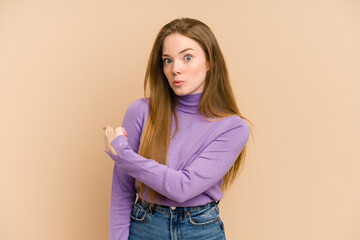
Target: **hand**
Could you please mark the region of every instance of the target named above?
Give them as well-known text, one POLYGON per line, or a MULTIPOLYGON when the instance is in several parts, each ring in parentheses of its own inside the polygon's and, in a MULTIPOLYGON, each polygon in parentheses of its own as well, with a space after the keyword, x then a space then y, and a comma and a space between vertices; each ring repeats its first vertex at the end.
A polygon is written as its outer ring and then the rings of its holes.
POLYGON ((126 140, 128 140, 126 131, 125 129, 121 127, 117 127, 115 130, 111 127, 107 125, 108 126, 104 126, 103 129, 105 132, 105 149, 110 152, 117 155, 117 154, 114 148, 112 147, 111 143, 117 136, 121 135, 125 135, 126 140))

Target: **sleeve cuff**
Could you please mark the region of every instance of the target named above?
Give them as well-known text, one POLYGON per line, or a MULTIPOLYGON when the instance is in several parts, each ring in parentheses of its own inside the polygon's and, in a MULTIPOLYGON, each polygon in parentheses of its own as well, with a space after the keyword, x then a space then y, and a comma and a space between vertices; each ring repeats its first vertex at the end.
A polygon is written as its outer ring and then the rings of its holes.
POLYGON ((119 156, 110 152, 106 150, 104 150, 110 157, 112 159, 115 161, 119 161, 119 156))
MULTIPOLYGON (((123 146, 127 146, 128 144, 126 139, 124 135, 118 135, 111 143, 111 144, 115 150, 115 151, 119 152, 119 147, 123 146)), ((119 161, 120 159, 119 155, 117 154, 113 154, 113 153, 106 150, 104 150, 110 157, 112 159, 115 161, 119 161)))
POLYGON ((126 141, 125 135, 120 135, 118 136, 112 140, 111 144, 115 149, 116 151, 116 147, 119 146, 125 146, 123 145, 127 146, 128 144, 127 139, 126 141))

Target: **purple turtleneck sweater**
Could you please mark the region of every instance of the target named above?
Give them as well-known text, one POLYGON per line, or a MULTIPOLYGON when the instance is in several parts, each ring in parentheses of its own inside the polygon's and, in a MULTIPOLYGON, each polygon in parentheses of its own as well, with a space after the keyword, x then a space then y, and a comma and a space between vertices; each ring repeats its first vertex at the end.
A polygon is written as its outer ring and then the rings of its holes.
MULTIPOLYGON (((219 200, 223 197, 221 190, 222 180, 237 158, 244 147, 249 137, 249 127, 246 121, 238 116, 233 116, 214 121, 207 121, 199 114, 198 107, 202 93, 192 94, 194 95, 179 96, 176 110, 179 124, 177 134, 170 141, 166 166, 151 159, 147 159, 137 154, 141 137, 149 114, 149 108, 145 99, 139 99, 130 105, 125 115, 122 126, 127 131, 128 142, 122 134, 115 138, 111 143, 118 155, 105 151, 115 161, 112 186, 110 216, 110 240, 123 240, 128 239, 132 207, 136 197, 136 192, 140 197, 140 192, 135 183, 135 178, 142 182, 162 195, 161 205, 170 206, 196 206, 219 200)), ((144 191, 144 199, 147 200, 147 191, 144 191)), ((174 130, 176 124, 172 124, 172 133, 174 130)))

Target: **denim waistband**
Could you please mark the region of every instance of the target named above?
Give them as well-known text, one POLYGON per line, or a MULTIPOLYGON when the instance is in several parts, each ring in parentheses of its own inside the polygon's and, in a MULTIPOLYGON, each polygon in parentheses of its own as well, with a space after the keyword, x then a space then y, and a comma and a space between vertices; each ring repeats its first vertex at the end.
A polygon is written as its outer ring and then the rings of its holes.
POLYGON ((209 203, 203 205, 188 207, 174 207, 162 205, 154 204, 153 207, 151 203, 141 199, 139 197, 136 203, 138 203, 146 209, 144 210, 150 211, 154 211, 161 212, 166 214, 170 214, 170 212, 176 213, 179 212, 193 212, 212 207, 218 205, 220 201, 213 201, 209 203), (141 202, 144 201, 144 204, 141 202))

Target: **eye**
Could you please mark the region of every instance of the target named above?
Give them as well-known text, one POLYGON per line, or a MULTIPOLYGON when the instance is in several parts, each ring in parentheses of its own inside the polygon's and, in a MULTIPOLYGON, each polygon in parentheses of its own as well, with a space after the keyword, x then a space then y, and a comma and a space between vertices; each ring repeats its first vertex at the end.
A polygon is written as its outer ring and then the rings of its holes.
POLYGON ((165 64, 169 64, 173 61, 172 60, 168 58, 166 58, 164 59, 163 60, 165 64))
POLYGON ((192 58, 192 56, 188 55, 185 56, 185 61, 190 61, 192 58))

